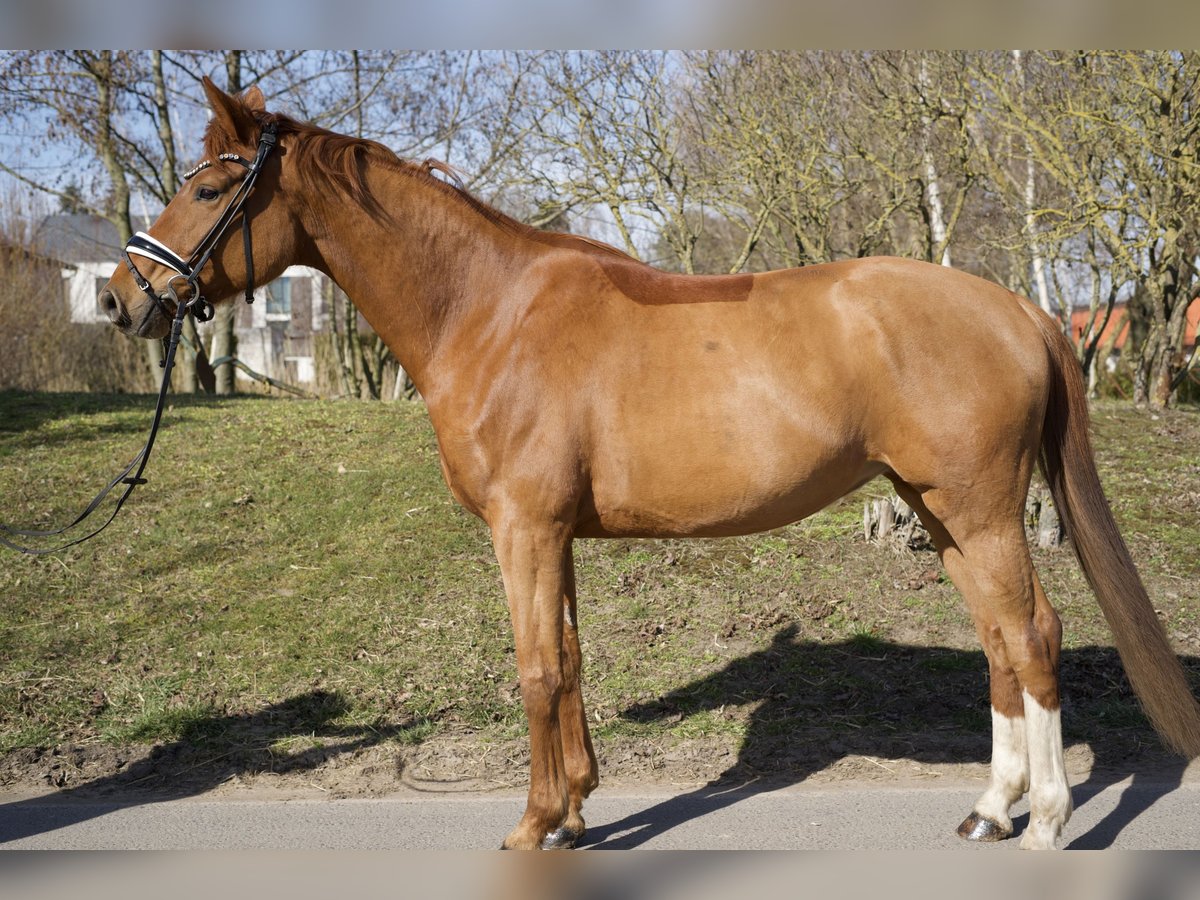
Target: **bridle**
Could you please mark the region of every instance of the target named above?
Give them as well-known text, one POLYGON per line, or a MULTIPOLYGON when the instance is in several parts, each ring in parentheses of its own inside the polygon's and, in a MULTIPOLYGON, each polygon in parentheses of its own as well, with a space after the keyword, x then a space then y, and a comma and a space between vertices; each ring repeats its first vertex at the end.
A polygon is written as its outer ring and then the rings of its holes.
MULTIPOLYGON (((120 256, 138 285, 164 315, 173 320, 162 365, 164 370, 151 429, 146 443, 130 463, 97 494, 80 515, 67 525, 53 530, 16 529, 0 523, 0 545, 31 555, 55 553, 90 539, 108 527, 135 488, 148 482, 142 476, 150 457, 160 423, 184 320, 189 313, 202 322, 212 318, 214 306, 201 295, 199 275, 237 216, 242 213, 243 243, 247 269, 246 303, 253 302, 254 278, 249 216, 242 211, 260 173, 277 141, 277 124, 269 121, 263 125, 254 159, 250 162, 235 154, 220 154, 218 160, 240 163, 247 171, 241 183, 216 221, 186 260, 146 233, 138 232, 127 243, 120 256), (95 511, 108 494, 121 484, 126 486, 108 519, 91 533, 52 548, 33 548, 10 541, 4 535, 22 538, 44 538, 62 535, 82 522, 95 511), (163 298, 133 264, 131 254, 146 257, 177 272, 168 281, 164 292, 175 308, 168 308, 163 298), (181 279, 189 288, 187 301, 179 297, 174 284, 181 279)), ((214 163, 206 159, 183 176, 185 181, 214 163)))
MULTIPOLYGON (((144 232, 138 232, 131 237, 121 253, 121 258, 138 286, 165 316, 173 317, 177 310, 167 309, 161 296, 135 266, 130 254, 144 257, 174 270, 177 274, 167 281, 169 293, 174 281, 181 279, 191 288, 187 305, 197 320, 203 322, 213 318, 213 306, 199 292, 199 274, 245 204, 269 155, 276 145, 277 125, 273 121, 263 125, 254 159, 249 161, 235 153, 220 153, 218 160, 238 163, 247 170, 243 180, 220 215, 186 260, 157 239, 144 232)), ((253 303, 254 279, 250 220, 248 215, 242 215, 243 246, 247 269, 246 302, 253 303)), ((205 159, 182 177, 186 181, 214 163, 205 159)), ((178 297, 172 296, 175 303, 178 308, 178 297)))

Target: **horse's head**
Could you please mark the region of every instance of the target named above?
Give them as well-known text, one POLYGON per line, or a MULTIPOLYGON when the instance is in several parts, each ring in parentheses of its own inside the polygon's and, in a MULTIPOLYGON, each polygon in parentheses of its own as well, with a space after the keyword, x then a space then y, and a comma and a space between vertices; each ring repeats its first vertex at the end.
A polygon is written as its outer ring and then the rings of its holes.
POLYGON ((112 323, 124 332, 146 338, 162 338, 168 333, 177 298, 188 302, 198 280, 200 293, 213 303, 225 302, 252 283, 263 284, 279 275, 295 258, 297 232, 284 184, 282 147, 275 146, 274 117, 265 111, 262 93, 254 87, 240 97, 229 96, 205 77, 203 84, 213 112, 204 140, 205 158, 186 176, 182 187, 147 233, 132 237, 124 258, 97 299, 112 323), (253 230, 252 242, 243 234, 247 224, 253 230), (269 147, 264 153, 264 132, 269 147), (247 249, 252 255, 248 266, 247 249))

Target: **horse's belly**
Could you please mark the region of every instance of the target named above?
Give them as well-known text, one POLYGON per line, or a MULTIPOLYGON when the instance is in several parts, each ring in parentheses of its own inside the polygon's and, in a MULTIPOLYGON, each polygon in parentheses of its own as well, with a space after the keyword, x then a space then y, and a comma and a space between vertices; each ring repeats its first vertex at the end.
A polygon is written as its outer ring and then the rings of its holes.
POLYGON ((579 536, 719 536, 750 533, 783 526, 815 512, 882 471, 884 466, 869 461, 862 449, 827 424, 806 428, 777 415, 765 414, 752 420, 691 416, 683 423, 665 415, 658 425, 610 433, 601 451, 592 459, 590 501, 580 513, 579 536))

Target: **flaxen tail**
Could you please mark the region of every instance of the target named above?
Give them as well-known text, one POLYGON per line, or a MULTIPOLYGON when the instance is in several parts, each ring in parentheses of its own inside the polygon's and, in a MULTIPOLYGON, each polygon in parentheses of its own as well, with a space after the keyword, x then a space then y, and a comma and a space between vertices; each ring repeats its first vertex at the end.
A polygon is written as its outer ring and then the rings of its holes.
POLYGON ((1085 385, 1071 346, 1049 317, 1035 310, 1034 317, 1042 331, 1051 358, 1053 377, 1042 440, 1041 466, 1078 559, 1106 617, 1131 684, 1151 722, 1171 749, 1189 758, 1200 756, 1200 708, 1191 694, 1183 668, 1173 652, 1115 522, 1097 474, 1089 437, 1085 385))

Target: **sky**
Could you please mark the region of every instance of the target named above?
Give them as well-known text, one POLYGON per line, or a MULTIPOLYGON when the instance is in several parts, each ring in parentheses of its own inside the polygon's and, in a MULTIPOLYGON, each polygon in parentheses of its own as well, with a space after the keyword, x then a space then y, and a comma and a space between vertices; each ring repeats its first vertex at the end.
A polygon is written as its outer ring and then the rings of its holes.
POLYGON ((1170 0, 1010 0, 1000 3, 983 0, 337 0, 206 0, 202 3, 175 4, 152 0, 0 0, 0 48, 93 47, 336 47, 428 49, 649 48, 899 48, 922 49, 1038 47, 1157 47, 1177 44, 1180 35, 1195 34, 1200 23, 1200 5, 1170 0))
MULTIPOLYGON (((53 117, 47 110, 36 110, 15 121, 7 122, 0 118, 0 161, 35 181, 60 189, 71 183, 80 185, 84 199, 93 200, 109 190, 109 178, 91 154, 82 162, 78 155, 78 145, 72 140, 60 139, 34 140, 29 136, 45 133, 53 117)), ((0 171, 0 203, 14 204, 16 196, 27 209, 0 209, 0 231, 4 231, 6 221, 15 213, 23 213, 36 218, 59 210, 60 202, 57 197, 32 190, 7 172, 0 171)), ((190 108, 174 102, 172 110, 176 133, 183 137, 181 167, 187 169, 200 154, 200 139, 205 119, 204 112, 198 107, 190 108)), ((155 142, 153 120, 138 111, 118 113, 117 120, 119 133, 138 136, 150 144, 155 142)), ((157 212, 157 201, 135 196, 132 211, 135 216, 157 212)), ((168 83, 179 77, 168 68, 165 74, 168 83)), ((0 62, 6 51, 0 49, 0 62)))
MULTIPOLYGON (((1163 0, 921 0, 335 0, 219 0, 182 4, 148 0, 0 0, 0 50, 67 47, 112 48, 247 47, 455 49, 780 47, 785 48, 866 48, 1147 47, 1175 44, 1181 35, 1200 33, 1200 4, 1163 0)), ((0 134, 0 159, 15 161, 27 152, 10 137, 0 134)), ((66 148, 48 153, 49 165, 70 163, 66 148)))

